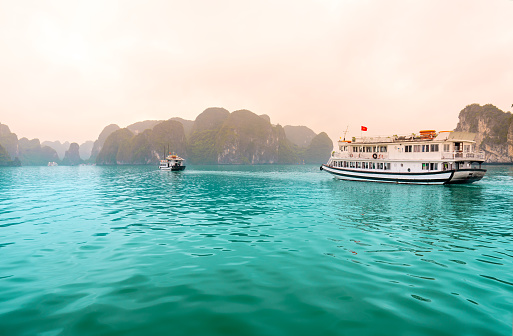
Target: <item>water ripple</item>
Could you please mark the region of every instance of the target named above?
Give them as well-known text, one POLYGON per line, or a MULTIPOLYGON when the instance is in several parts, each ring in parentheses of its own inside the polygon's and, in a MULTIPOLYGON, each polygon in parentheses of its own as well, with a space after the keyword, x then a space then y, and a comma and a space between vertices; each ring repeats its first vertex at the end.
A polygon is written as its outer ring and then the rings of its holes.
POLYGON ((511 169, 507 166, 493 167, 481 182, 467 186, 414 186, 335 181, 312 166, 206 166, 193 168, 178 174, 158 171, 151 167, 29 167, 0 169, 0 334, 63 334, 144 335, 148 334, 205 335, 243 334, 248 335, 343 335, 347 334, 372 335, 394 329, 394 334, 449 335, 453 333, 498 335, 510 333, 513 290, 511 235, 513 182, 511 169))

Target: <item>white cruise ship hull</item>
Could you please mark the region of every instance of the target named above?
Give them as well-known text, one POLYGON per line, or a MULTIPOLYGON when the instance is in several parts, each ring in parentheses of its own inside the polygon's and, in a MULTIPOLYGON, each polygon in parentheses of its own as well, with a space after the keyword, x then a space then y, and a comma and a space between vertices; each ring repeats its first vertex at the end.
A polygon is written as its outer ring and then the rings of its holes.
POLYGON ((362 181, 403 184, 439 184, 471 183, 481 179, 485 174, 486 170, 482 169, 472 169, 452 170, 428 172, 403 172, 381 171, 369 171, 358 169, 350 169, 337 167, 333 167, 323 164, 320 169, 332 174, 335 178, 343 180, 358 181, 362 181))

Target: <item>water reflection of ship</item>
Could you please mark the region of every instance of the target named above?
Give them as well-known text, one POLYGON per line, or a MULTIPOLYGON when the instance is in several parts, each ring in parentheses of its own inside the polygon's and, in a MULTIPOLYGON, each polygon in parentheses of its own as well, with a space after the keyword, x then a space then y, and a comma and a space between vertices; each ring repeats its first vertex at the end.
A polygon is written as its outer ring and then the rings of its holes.
POLYGON ((473 237, 483 233, 475 230, 481 223, 474 221, 477 214, 486 212, 485 208, 493 205, 487 204, 483 194, 485 187, 481 185, 454 185, 442 189, 434 187, 418 188, 411 186, 388 184, 363 184, 356 181, 342 184, 330 180, 325 183, 333 196, 329 197, 337 202, 333 206, 333 215, 340 219, 338 225, 346 229, 355 228, 370 232, 381 231, 394 232, 394 235, 406 232, 410 235, 414 233, 438 233, 451 236, 455 235, 473 237), (350 207, 344 205, 350 204, 350 207))

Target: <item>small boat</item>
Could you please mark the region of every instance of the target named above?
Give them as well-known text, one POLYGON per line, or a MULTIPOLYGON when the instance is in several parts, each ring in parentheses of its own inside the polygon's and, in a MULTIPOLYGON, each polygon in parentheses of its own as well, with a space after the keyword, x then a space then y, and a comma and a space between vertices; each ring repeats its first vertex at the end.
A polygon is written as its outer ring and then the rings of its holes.
POLYGON ((380 182, 414 184, 459 184, 476 182, 483 178, 487 171, 481 167, 485 160, 483 152, 477 150, 475 140, 475 134, 463 132, 424 130, 418 135, 413 134, 403 136, 353 137, 351 141, 343 140, 338 141, 338 150, 333 151, 329 161, 321 166, 320 169, 334 175, 335 178, 343 180, 380 182))
POLYGON ((55 162, 48 162, 48 166, 57 166, 59 165, 55 162))
POLYGON ((186 167, 184 164, 184 159, 174 154, 169 154, 164 160, 160 160, 159 168, 160 170, 181 171, 185 169, 186 167))

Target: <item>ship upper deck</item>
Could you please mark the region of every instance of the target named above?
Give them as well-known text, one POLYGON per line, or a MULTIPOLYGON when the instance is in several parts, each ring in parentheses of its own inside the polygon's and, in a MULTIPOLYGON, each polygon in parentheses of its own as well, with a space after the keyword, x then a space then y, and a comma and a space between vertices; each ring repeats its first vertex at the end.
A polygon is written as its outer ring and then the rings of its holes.
POLYGON ((464 132, 442 131, 438 132, 432 131, 421 131, 420 134, 397 135, 385 136, 372 136, 352 137, 351 141, 339 140, 339 143, 358 144, 387 144, 411 142, 443 142, 447 141, 454 142, 475 142, 474 140, 476 135, 473 133, 464 132))

